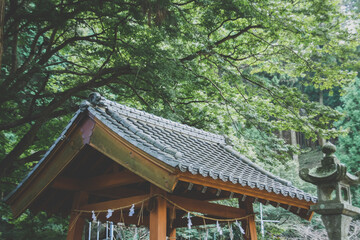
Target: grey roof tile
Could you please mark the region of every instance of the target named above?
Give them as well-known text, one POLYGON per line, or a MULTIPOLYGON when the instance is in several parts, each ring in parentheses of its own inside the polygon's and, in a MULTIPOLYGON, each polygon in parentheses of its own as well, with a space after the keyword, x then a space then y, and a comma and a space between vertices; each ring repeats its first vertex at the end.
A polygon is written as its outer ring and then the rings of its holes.
POLYGON ((302 200, 317 202, 316 198, 305 192, 292 186, 290 182, 280 178, 263 169, 235 150, 230 146, 226 144, 224 136, 211 133, 169 120, 113 102, 101 97, 100 101, 96 103, 88 108, 91 113, 97 117, 99 116, 109 128, 114 129, 121 136, 132 143, 136 143, 139 148, 170 165, 178 168, 182 171, 197 174, 215 179, 220 179, 225 182, 229 181, 243 186, 247 186, 265 191, 292 197, 302 200))
MULTIPOLYGON (((220 179, 225 182, 229 181, 233 183, 283 195, 299 199, 304 199, 309 202, 317 202, 316 198, 305 192, 292 186, 291 183, 278 177, 263 169, 236 151, 230 146, 226 144, 224 136, 211 133, 166 119, 113 102, 102 97, 98 99, 90 99, 93 103, 86 102, 81 105, 81 110, 85 111, 87 106, 87 110, 122 138, 149 154, 169 165, 178 168, 182 171, 197 174, 215 179, 220 179)), ((67 132, 66 128, 62 136, 67 132)), ((73 119, 80 113, 78 112, 73 119)))

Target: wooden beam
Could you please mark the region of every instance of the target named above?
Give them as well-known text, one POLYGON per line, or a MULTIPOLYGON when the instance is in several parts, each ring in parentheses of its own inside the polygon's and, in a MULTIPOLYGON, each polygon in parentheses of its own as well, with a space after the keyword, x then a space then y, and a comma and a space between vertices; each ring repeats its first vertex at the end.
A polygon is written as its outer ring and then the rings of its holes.
POLYGON ((51 186, 56 189, 72 191, 78 191, 82 190, 89 191, 93 191, 106 189, 142 182, 146 181, 137 175, 126 170, 122 171, 122 172, 106 174, 93 177, 85 179, 79 179, 68 177, 58 176, 53 182, 51 186))
MULTIPOLYGON (((255 215, 241 221, 243 228, 246 232, 244 237, 245 239, 246 240, 257 240, 257 236, 255 220, 255 215)), ((239 207, 245 209, 247 215, 248 214, 254 214, 252 201, 251 201, 248 199, 244 201, 243 201, 240 199, 238 199, 239 207)))
POLYGON ((285 196, 271 192, 270 193, 265 190, 260 190, 255 188, 251 188, 247 186, 245 187, 240 184, 234 184, 231 182, 225 182, 219 179, 216 180, 209 177, 204 177, 200 175, 194 175, 187 172, 183 173, 179 173, 179 180, 187 182, 192 182, 192 183, 214 188, 218 188, 227 191, 242 194, 256 198, 260 198, 289 205, 298 207, 309 210, 310 206, 316 204, 312 202, 308 202, 305 200, 300 200, 289 196, 285 196))
POLYGON ((108 174, 98 176, 88 179, 84 180, 83 183, 86 187, 84 188, 89 191, 93 191, 122 186, 137 183, 146 181, 144 179, 129 171, 125 170, 123 170, 125 171, 108 174))
MULTIPOLYGON (((82 238, 85 220, 84 216, 80 216, 78 212, 72 212, 70 218, 68 232, 67 236, 67 240, 81 240, 82 238)), ((88 194, 85 192, 77 192, 79 193, 75 193, 74 199, 73 201, 72 210, 76 209, 81 205, 85 204, 88 200, 88 194)))
POLYGON ((61 190, 74 191, 81 191, 83 185, 81 180, 73 178, 67 177, 59 176, 51 183, 51 187, 55 189, 61 190))
POLYGON ((224 218, 240 218, 246 216, 246 213, 244 209, 236 208, 207 202, 188 198, 185 198, 177 196, 168 196, 168 198, 176 204, 189 211, 197 212, 205 214, 219 217, 224 218))
POLYGON ((141 202, 143 200, 147 199, 149 196, 149 194, 144 194, 146 195, 142 195, 125 198, 114 200, 96 203, 84 205, 79 207, 79 210, 92 211, 92 210, 97 211, 105 211, 109 209, 124 208, 122 207, 130 206, 135 203, 141 202))
POLYGON ((91 146, 111 159, 115 161, 127 169, 162 189, 168 192, 172 192, 177 184, 177 178, 175 174, 175 168, 172 167, 153 157, 134 146, 107 127, 100 121, 95 118, 96 124, 97 122, 90 140, 90 146, 91 146))
MULTIPOLYGON (((165 199, 159 196, 157 196, 154 200, 154 207, 150 212, 150 227, 149 225, 150 233, 150 240, 166 240, 167 220, 167 203, 165 199)), ((166 196, 166 192, 163 190, 153 185, 151 185, 151 187, 150 191, 151 195, 158 194, 162 194, 160 195, 166 196)))
POLYGON ((90 193, 92 196, 96 196, 105 197, 111 200, 123 198, 125 198, 138 195, 143 195, 148 193, 144 188, 140 187, 137 186, 136 188, 132 186, 122 186, 120 187, 113 188, 111 189, 107 189, 95 191, 91 191, 90 193))

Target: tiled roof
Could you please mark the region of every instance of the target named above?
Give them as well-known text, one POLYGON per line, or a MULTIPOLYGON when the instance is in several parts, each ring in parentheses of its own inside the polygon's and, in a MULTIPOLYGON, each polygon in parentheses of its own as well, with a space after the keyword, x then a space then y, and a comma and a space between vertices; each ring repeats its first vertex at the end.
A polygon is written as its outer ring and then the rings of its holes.
POLYGON ((295 187, 289 182, 278 177, 263 169, 235 150, 231 146, 226 144, 225 137, 220 135, 214 134, 166 119, 110 101, 102 97, 98 93, 93 93, 90 97, 90 102, 85 102, 80 106, 83 111, 87 110, 111 129, 120 136, 138 148, 169 165, 178 168, 184 172, 189 172, 195 175, 199 174, 205 177, 210 177, 214 179, 220 179, 225 182, 229 181, 233 183, 283 195, 314 203, 318 200, 309 194, 295 187))

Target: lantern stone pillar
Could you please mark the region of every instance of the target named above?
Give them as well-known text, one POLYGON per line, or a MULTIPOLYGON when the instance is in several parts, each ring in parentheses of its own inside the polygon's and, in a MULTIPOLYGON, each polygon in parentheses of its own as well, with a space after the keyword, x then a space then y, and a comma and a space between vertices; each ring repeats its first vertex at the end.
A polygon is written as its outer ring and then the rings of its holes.
POLYGON ((358 172, 354 175, 348 173, 345 165, 341 164, 334 154, 337 148, 329 142, 323 145, 323 151, 325 154, 320 166, 312 169, 304 168, 300 170, 299 174, 302 179, 315 185, 317 185, 318 203, 310 208, 312 210, 321 215, 322 220, 326 228, 330 240, 344 240, 348 239, 349 226, 352 218, 360 213, 360 209, 351 205, 351 198, 350 185, 354 186, 360 184, 360 172, 358 172))

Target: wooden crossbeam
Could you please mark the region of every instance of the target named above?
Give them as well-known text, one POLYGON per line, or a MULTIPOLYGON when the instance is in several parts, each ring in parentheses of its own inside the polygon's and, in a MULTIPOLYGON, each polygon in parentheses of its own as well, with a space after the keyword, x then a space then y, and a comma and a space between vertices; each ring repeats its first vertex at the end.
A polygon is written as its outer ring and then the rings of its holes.
POLYGON ((144 182, 145 180, 133 173, 129 171, 123 170, 125 171, 120 172, 101 175, 90 178, 84 179, 79 179, 67 177, 60 176, 55 179, 52 184, 52 188, 63 190, 74 191, 81 191, 79 190, 88 191, 93 191, 106 189, 113 188, 126 185, 135 183, 144 182))
POLYGON ((142 182, 146 181, 144 179, 129 171, 122 171, 122 172, 103 175, 94 177, 93 178, 84 180, 83 182, 86 186, 86 190, 93 191, 103 189, 111 188, 136 183, 142 182))
POLYGON ((122 207, 130 206, 135 203, 140 202, 143 200, 148 198, 149 196, 149 194, 144 194, 146 195, 142 195, 125 198, 114 200, 96 203, 80 206, 79 210, 92 211, 92 210, 96 211, 100 211, 110 209, 124 208, 122 207))
POLYGON ((68 177, 58 176, 53 182, 51 186, 52 188, 60 190, 76 191, 80 191, 82 188, 82 183, 80 180, 73 178, 68 177))
POLYGON ((197 212, 205 214, 219 217, 224 218, 240 218, 246 216, 246 213, 244 209, 226 206, 213 203, 187 198, 176 196, 168 196, 169 199, 173 202, 185 209, 189 211, 197 212))

